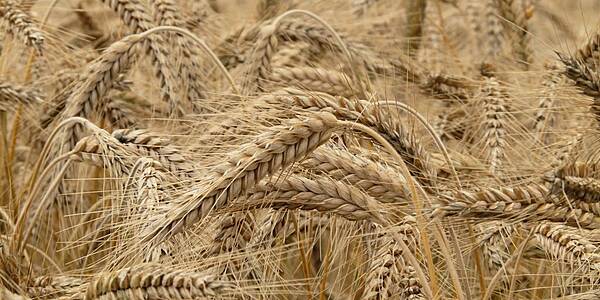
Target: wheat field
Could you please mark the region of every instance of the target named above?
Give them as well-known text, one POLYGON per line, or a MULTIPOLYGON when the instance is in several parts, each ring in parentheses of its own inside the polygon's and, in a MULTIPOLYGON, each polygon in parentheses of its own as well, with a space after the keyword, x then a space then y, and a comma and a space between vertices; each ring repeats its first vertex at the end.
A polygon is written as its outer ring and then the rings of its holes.
POLYGON ((558 299, 569 300, 600 299, 600 1, 589 0, 109 0, 0 0, 0 299, 340 299, 558 299))

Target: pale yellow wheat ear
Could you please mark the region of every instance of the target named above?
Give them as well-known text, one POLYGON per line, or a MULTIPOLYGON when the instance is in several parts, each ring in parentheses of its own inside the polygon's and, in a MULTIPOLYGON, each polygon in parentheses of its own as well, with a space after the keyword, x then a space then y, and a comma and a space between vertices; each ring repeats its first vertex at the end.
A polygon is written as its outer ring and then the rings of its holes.
POLYGON ((327 141, 336 125, 337 120, 332 114, 322 113, 305 120, 293 122, 289 127, 283 126, 272 128, 270 132, 257 136, 254 141, 239 148, 237 152, 232 153, 229 159, 213 172, 212 176, 213 186, 209 186, 203 191, 190 191, 182 200, 180 207, 175 207, 161 219, 156 220, 155 228, 149 227, 150 232, 146 233, 142 240, 151 241, 156 239, 160 242, 169 236, 180 232, 186 227, 204 218, 216 204, 222 206, 235 198, 262 178, 290 165, 308 154, 323 143, 327 141))
POLYGON ((22 41, 26 45, 35 49, 40 54, 43 52, 44 36, 41 31, 33 22, 30 16, 20 9, 18 3, 12 0, 7 0, 0 3, 0 18, 6 22, 9 29, 14 37, 22 41))
POLYGON ((231 283, 220 281, 213 276, 199 272, 182 272, 181 270, 169 268, 155 264, 148 264, 119 270, 115 272, 103 274, 99 274, 89 286, 85 293, 85 299, 97 299, 119 297, 141 297, 151 299, 169 298, 174 299, 182 299, 216 297, 223 296, 234 289, 231 283))
MULTIPOLYGON (((103 55, 87 67, 87 77, 84 81, 79 83, 72 94, 63 113, 65 117, 85 117, 89 118, 102 109, 106 104, 102 99, 113 85, 114 80, 118 77, 119 74, 128 68, 137 52, 134 46, 143 41, 148 37, 152 35, 167 31, 178 32, 192 39, 201 46, 203 50, 213 58, 235 90, 235 83, 227 71, 210 50, 203 41, 199 39, 187 30, 176 27, 164 26, 160 26, 148 30, 142 33, 130 35, 110 46, 103 55)), ((74 127, 66 130, 68 135, 64 144, 72 146, 78 135, 78 128, 74 127)))
POLYGON ((159 26, 145 32, 145 35, 148 35, 154 32, 167 31, 171 31, 179 33, 193 40, 205 53, 207 55, 212 59, 213 63, 215 63, 229 83, 234 92, 238 95, 240 94, 234 81, 229 73, 215 54, 207 45, 204 40, 199 38, 188 30, 177 27, 169 26, 159 26))
MULTIPOLYGON (((319 23, 331 34, 344 55, 348 66, 352 73, 352 77, 356 84, 361 82, 355 69, 360 65, 352 55, 345 43, 337 32, 327 23, 321 18, 312 12, 304 10, 294 9, 286 12, 261 27, 258 36, 259 41, 255 47, 251 63, 243 89, 246 94, 251 94, 255 92, 255 89, 262 90, 262 81, 266 79, 272 68, 271 63, 272 57, 278 46, 278 38, 276 35, 282 20, 296 16, 307 16, 319 23)), ((362 95, 366 94, 363 86, 359 84, 362 95)))

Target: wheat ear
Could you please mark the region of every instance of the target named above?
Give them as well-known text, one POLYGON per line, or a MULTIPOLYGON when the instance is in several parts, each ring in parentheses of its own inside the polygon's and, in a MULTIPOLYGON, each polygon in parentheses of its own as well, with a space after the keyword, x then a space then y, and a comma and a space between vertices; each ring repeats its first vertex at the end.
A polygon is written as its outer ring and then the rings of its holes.
POLYGON ((186 272, 179 269, 174 269, 158 265, 142 265, 123 269, 117 271, 99 275, 90 283, 85 294, 84 300, 101 299, 134 299, 138 298, 159 300, 160 299, 194 299, 210 297, 217 297, 229 291, 232 291, 232 285, 226 282, 218 281, 211 276, 192 272, 186 272))
POLYGON ((192 160, 172 145, 172 142, 165 138, 160 137, 159 135, 148 130, 140 129, 122 129, 116 130, 111 134, 117 141, 134 149, 141 155, 153 158, 158 161, 174 175, 185 177, 191 177, 194 175, 193 164, 189 163, 192 160))
POLYGON ((508 114, 505 102, 505 95, 502 94, 499 82, 493 77, 486 77, 485 82, 482 89, 484 117, 483 122, 483 138, 487 152, 487 158, 490 164, 490 171, 494 174, 500 171, 505 158, 506 136, 507 125, 505 120, 508 114))
MULTIPOLYGON (((378 228, 376 232, 377 243, 373 256, 370 260, 365 280, 365 286, 362 299, 394 299, 394 297, 400 295, 407 299, 417 299, 422 298, 419 281, 414 275, 414 270, 404 260, 402 256, 402 250, 396 242, 388 236, 386 230, 391 230, 389 229, 378 228)), ((399 232, 409 245, 415 247, 417 239, 414 235, 418 234, 411 224, 403 224, 398 227, 391 229, 399 232)))
POLYGON ((314 180, 308 179, 300 176, 290 175, 271 184, 259 184, 254 187, 253 192, 247 196, 240 199, 240 203, 243 203, 244 207, 264 207, 309 210, 317 210, 323 212, 336 214, 353 221, 362 220, 369 220, 375 223, 379 223, 378 214, 389 214, 375 198, 371 197, 359 189, 341 182, 332 180, 325 177, 320 177, 314 180))
MULTIPOLYGON (((84 81, 78 83, 76 89, 72 93, 70 98, 67 103, 63 116, 65 119, 71 117, 80 117, 89 118, 103 110, 104 104, 102 99, 113 85, 114 80, 124 71, 127 70, 133 58, 136 54, 135 46, 146 37, 143 35, 136 34, 127 36, 122 40, 114 43, 97 59, 88 66, 85 72, 84 81)), ((80 137, 80 128, 77 127, 75 122, 72 127, 64 129, 67 135, 67 148, 71 148, 80 137)))
POLYGON ((317 170, 330 177, 343 182, 347 182, 362 189, 369 195, 378 199, 383 202, 396 202, 407 201, 408 197, 410 193, 406 187, 406 183, 396 171, 391 168, 369 160, 361 158, 346 151, 336 150, 326 147, 321 147, 308 156, 300 165, 310 170, 317 170))
POLYGON ((577 229, 572 227, 560 224, 547 222, 543 222, 534 226, 532 230, 535 239, 540 247, 555 260, 562 260, 572 262, 583 262, 589 266, 599 263, 600 257, 598 253, 598 247, 577 229))
POLYGON ((486 28, 487 32, 485 32, 485 54, 487 58, 493 61, 500 55, 503 49, 503 28, 501 23, 497 15, 499 11, 498 4, 498 0, 486 0, 485 4, 485 19, 487 27, 486 28))
POLYGON ((85 285, 82 279, 66 276, 56 276, 52 277, 48 276, 41 276, 33 279, 30 284, 27 285, 27 295, 36 299, 53 299, 60 297, 69 296, 76 293, 81 288, 85 285))
POLYGON ((552 128, 555 122, 555 115, 553 111, 557 97, 557 93, 558 87, 562 80, 562 74, 558 71, 558 67, 550 64, 547 68, 549 73, 545 75, 542 84, 544 88, 543 94, 539 101, 536 111, 534 121, 532 126, 537 135, 539 140, 545 143, 547 142, 548 128, 552 128))
POLYGON ((312 110, 324 110, 334 113, 336 117, 342 120, 354 121, 376 129, 394 148, 397 153, 403 158, 413 175, 427 188, 434 186, 433 180, 437 171, 431 164, 431 157, 415 136, 409 133, 397 119, 387 115, 384 109, 378 106, 372 105, 365 101, 357 101, 344 98, 301 96, 283 96, 269 97, 264 99, 273 104, 282 103, 312 110))
MULTIPOLYGON (((179 64, 179 69, 184 78, 188 77, 188 98, 191 100, 207 99, 206 88, 203 83, 201 71, 202 67, 199 58, 199 53, 196 47, 192 44, 181 34, 177 34, 175 38, 177 47, 182 53, 182 57, 183 61, 179 64)), ((175 2, 171 0, 152 0, 150 2, 154 9, 154 19, 159 26, 165 26, 184 27, 184 21, 178 8, 175 2)), ((191 106, 195 108, 197 106, 191 106)))
POLYGON ((44 41, 44 37, 41 30, 33 24, 32 18, 19 8, 19 4, 12 0, 5 0, 0 3, 0 18, 7 22, 7 28, 10 29, 12 34, 23 41, 27 46, 32 47, 40 54, 42 53, 44 41))
POLYGON ((337 125, 337 120, 332 114, 321 113, 301 121, 297 120, 288 126, 280 126, 272 128, 267 132, 258 136, 253 142, 241 146, 238 151, 232 153, 226 162, 216 167, 210 176, 209 182, 214 182, 209 186, 203 187, 201 191, 188 194, 183 203, 175 207, 166 215, 150 228, 150 232, 145 235, 144 239, 153 239, 164 240, 167 236, 178 233, 187 227, 203 218, 214 208, 222 207, 259 182, 262 178, 288 166, 304 157, 329 139, 333 130, 337 125))
POLYGON ((111 99, 111 100, 105 107, 103 114, 106 119, 114 128, 130 128, 135 127, 136 121, 133 117, 135 114, 134 112, 124 105, 124 103, 115 99, 111 99))
MULTIPOLYGON (((162 37, 154 35, 144 41, 144 51, 150 55, 151 61, 155 72, 155 76, 159 79, 161 96, 163 101, 170 105, 171 113, 175 115, 181 115, 186 111, 175 94, 176 88, 176 79, 166 55, 168 51, 165 47, 166 43, 162 37)), ((139 0, 129 0, 125 1, 115 0, 100 0, 116 12, 126 25, 130 27, 135 34, 139 34, 147 31, 155 27, 151 17, 139 0)))
POLYGON ((354 83, 352 81, 348 76, 341 72, 337 72, 319 68, 303 67, 299 67, 295 68, 274 68, 268 79, 276 82, 276 83, 288 85, 292 82, 299 87, 307 90, 314 91, 325 92, 334 95, 339 95, 348 97, 356 94, 354 83))
POLYGON ((42 103, 42 99, 37 92, 27 87, 17 85, 6 82, 0 82, 0 110, 5 111, 12 111, 19 107, 19 105, 35 106, 42 103))

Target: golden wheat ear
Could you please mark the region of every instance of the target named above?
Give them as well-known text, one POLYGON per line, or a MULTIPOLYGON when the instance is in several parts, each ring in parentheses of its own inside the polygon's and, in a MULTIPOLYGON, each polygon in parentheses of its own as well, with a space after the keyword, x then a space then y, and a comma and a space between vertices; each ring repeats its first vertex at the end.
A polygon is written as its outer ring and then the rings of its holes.
POLYGON ((19 8, 19 4, 12 0, 7 0, 0 3, 0 18, 7 23, 6 27, 16 39, 22 40, 25 45, 34 48, 40 55, 43 52, 44 36, 42 32, 34 23, 31 17, 25 12, 19 8))

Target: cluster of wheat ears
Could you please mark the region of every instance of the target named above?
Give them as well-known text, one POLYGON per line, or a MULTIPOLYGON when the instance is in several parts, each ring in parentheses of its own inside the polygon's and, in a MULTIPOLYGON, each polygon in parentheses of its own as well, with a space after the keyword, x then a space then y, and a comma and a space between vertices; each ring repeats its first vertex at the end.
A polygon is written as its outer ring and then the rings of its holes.
POLYGON ((598 1, 475 0, 247 1, 224 0, 0 0, 0 299, 572 299, 600 299, 600 32, 594 30, 598 1))

